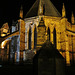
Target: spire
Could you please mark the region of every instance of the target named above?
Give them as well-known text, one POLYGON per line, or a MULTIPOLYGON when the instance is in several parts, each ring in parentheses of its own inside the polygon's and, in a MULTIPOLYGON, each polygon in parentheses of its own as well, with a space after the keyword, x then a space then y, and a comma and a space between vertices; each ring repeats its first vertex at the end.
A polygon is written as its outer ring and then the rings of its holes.
POLYGON ((23 7, 21 5, 20 12, 20 18, 23 18, 23 7))
POLYGON ((43 15, 43 5, 42 0, 40 0, 39 4, 38 15, 43 15))
POLYGON ((75 23, 74 19, 74 15, 72 11, 71 22, 73 25, 75 23))
POLYGON ((62 17, 66 17, 66 12, 64 2, 63 4, 62 13, 62 17))

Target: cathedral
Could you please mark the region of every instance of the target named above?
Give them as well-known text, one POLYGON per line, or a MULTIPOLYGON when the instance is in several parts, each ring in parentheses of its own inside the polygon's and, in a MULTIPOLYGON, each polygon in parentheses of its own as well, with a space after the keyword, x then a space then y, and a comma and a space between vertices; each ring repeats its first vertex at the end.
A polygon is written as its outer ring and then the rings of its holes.
POLYGON ((50 0, 36 0, 35 2, 24 18, 23 17, 23 9, 21 6, 20 13, 20 19, 15 22, 13 22, 11 27, 9 29, 8 23, 3 24, 3 25, 0 29, 0 60, 5 61, 3 62, 11 60, 10 61, 12 62, 13 60, 14 63, 22 61, 27 61, 25 60, 32 59, 37 53, 37 52, 42 46, 46 41, 47 40, 49 40, 59 52, 66 61, 66 65, 70 65, 74 63, 75 63, 75 22, 74 15, 72 12, 71 20, 71 24, 66 17, 66 11, 64 3, 63 4, 61 11, 62 9, 62 15, 61 15, 53 4, 50 0))

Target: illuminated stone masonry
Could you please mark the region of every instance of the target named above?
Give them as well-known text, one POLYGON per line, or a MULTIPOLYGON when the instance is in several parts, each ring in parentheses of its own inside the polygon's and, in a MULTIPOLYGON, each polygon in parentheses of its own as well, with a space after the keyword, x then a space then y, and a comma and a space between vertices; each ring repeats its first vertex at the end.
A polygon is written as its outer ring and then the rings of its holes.
POLYGON ((8 61, 9 59, 14 62, 20 62, 25 61, 29 59, 32 59, 33 57, 46 41, 48 39, 60 53, 64 58, 65 60, 66 58, 66 64, 69 65, 73 63, 75 63, 75 25, 73 12, 72 15, 71 19, 72 23, 68 22, 67 18, 66 17, 66 10, 64 5, 63 3, 62 13, 62 17, 56 8, 55 7, 50 0, 36 0, 36 1, 30 10, 26 15, 24 19, 23 18, 23 9, 21 6, 20 14, 20 18, 22 18, 18 20, 12 24, 11 28, 9 28, 8 23, 3 24, 2 28, 0 28, 0 58, 2 61, 6 61, 6 60, 8 61))

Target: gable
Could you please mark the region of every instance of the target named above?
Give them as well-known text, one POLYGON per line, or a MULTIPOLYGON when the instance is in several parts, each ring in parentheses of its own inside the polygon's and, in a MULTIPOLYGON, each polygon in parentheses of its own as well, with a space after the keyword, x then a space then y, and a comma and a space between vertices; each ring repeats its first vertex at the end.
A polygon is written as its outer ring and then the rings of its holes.
MULTIPOLYGON (((60 13, 58 11, 50 0, 41 0, 44 6, 44 15, 47 16, 48 16, 61 17, 60 13)), ((32 7, 31 8, 28 12, 25 17, 27 18, 30 17, 38 16, 38 12, 39 8, 40 0, 36 0, 32 7)))

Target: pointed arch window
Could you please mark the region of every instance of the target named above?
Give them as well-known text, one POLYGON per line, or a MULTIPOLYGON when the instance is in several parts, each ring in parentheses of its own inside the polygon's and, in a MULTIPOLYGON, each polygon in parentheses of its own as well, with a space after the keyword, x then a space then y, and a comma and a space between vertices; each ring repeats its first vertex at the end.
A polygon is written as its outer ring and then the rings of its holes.
POLYGON ((53 40, 55 48, 56 48, 56 29, 54 27, 53 36, 53 40))
POLYGON ((36 48, 37 42, 37 30, 35 26, 34 33, 34 50, 36 48))
POLYGON ((31 26, 29 30, 28 42, 28 49, 31 49, 31 26))
POLYGON ((49 42, 50 40, 50 29, 49 26, 47 31, 49 42))
POLYGON ((45 15, 45 4, 43 4, 43 15, 45 15))

